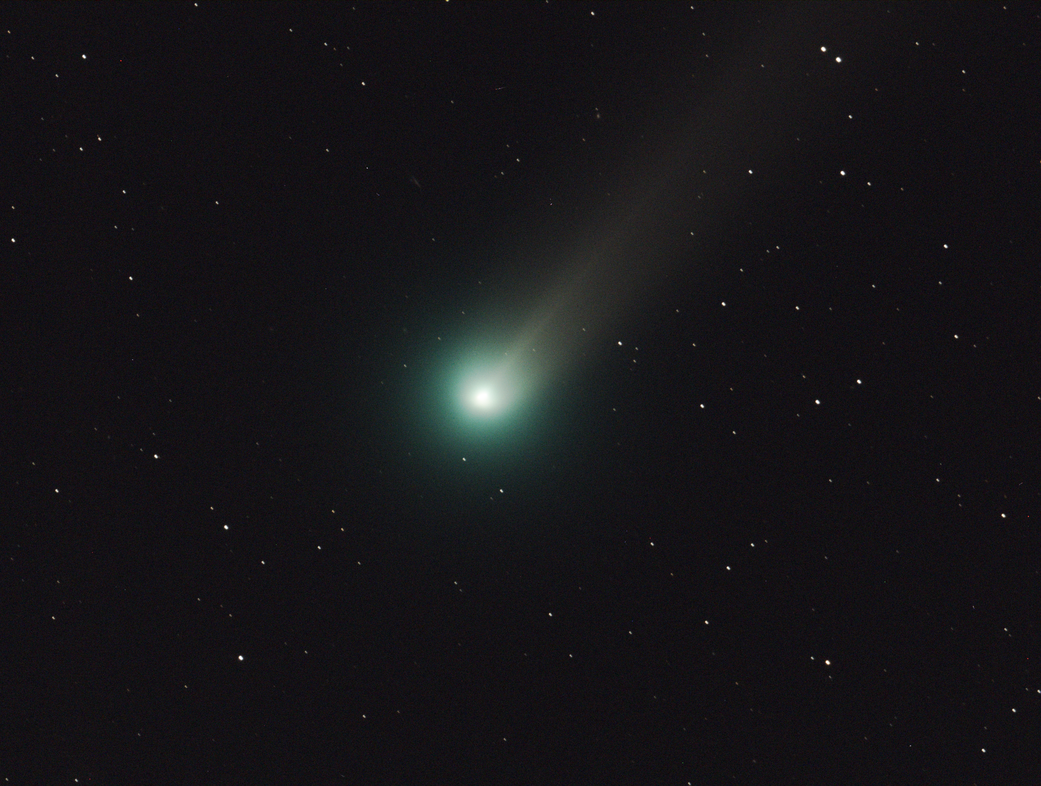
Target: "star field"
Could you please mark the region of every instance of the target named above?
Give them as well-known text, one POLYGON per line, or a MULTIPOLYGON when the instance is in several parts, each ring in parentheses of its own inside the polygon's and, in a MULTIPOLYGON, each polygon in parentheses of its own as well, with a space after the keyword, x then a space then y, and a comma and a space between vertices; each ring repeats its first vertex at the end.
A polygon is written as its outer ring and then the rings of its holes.
POLYGON ((0 286, 3 297, 2 561, 5 707, 0 712, 0 780, 12 783, 473 783, 522 784, 1031 783, 1041 775, 1041 627, 1039 260, 1041 18, 1034 4, 425 3, 189 4, 20 4, 0 8, 5 117, 0 286))

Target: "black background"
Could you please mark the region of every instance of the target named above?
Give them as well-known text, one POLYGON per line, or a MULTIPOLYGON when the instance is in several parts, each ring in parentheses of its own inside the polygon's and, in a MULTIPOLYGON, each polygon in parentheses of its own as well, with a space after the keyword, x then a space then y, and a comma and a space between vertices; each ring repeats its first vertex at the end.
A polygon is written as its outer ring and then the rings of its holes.
MULTIPOLYGON (((10 783, 1005 783, 1039 773, 1039 487, 1039 20, 1036 4, 451 4, 8 4, 0 8, 2 119, 2 625, 0 773, 10 783), (588 336, 500 426, 462 423, 445 392, 468 348, 493 335, 508 343, 567 283, 595 247, 591 301, 567 302, 559 319, 588 336)), ((551 329, 534 340, 551 351, 559 337, 551 329)))

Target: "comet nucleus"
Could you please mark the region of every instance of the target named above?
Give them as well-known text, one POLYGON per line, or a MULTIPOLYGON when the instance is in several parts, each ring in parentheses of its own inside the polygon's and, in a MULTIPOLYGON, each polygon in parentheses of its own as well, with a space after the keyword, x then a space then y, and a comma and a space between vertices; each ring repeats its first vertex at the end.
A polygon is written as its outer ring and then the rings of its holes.
POLYGON ((488 418, 501 415, 514 404, 517 394, 516 384, 511 383, 508 371, 503 368, 476 371, 464 377, 460 392, 460 398, 463 406, 470 415, 477 418, 488 418))

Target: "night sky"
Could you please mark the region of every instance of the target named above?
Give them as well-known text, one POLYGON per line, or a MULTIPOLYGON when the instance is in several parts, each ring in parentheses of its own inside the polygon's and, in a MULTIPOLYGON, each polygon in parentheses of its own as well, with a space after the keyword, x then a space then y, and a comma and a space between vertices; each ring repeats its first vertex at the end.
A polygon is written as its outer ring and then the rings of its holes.
POLYGON ((0 780, 14 784, 1001 784, 1041 780, 1041 340, 1041 18, 1038 4, 452 3, 417 4, 6 4, 0 6, 2 379, 0 445, 0 780))

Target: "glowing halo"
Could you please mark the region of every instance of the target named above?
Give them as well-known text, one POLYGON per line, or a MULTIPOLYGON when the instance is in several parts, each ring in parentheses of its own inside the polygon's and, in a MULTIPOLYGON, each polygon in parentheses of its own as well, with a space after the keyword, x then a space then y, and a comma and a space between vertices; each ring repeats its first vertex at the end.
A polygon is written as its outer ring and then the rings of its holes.
POLYGON ((486 410, 495 406, 495 399, 494 390, 489 386, 483 386, 474 391, 471 401, 473 406, 480 410, 486 410))
POLYGON ((512 378, 507 367, 473 371, 464 377, 459 392, 459 396, 463 406, 469 415, 476 418, 491 418, 502 414, 515 404, 519 392, 517 383, 512 378))

